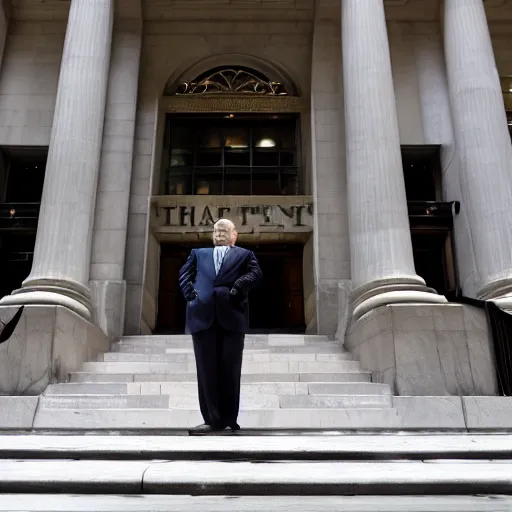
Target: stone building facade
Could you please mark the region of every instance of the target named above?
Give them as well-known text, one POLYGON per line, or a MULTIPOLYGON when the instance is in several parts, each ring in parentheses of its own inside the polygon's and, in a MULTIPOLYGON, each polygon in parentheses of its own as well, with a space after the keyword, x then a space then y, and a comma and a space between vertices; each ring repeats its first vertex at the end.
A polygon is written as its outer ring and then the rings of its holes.
MULTIPOLYGON (((255 329, 287 331, 288 323, 297 331, 336 337, 357 355, 363 367, 401 395, 496 395, 497 391, 491 343, 482 310, 459 303, 460 296, 493 301, 508 309, 512 290, 512 152, 505 105, 512 104, 512 1, 506 0, 87 0, 57 1, 18 0, 4 5, 0 19, 0 146, 3 158, 4 233, 29 221, 19 212, 38 202, 32 248, 25 238, 25 265, 0 303, 4 324, 22 304, 27 318, 44 311, 54 319, 47 332, 52 348, 60 332, 73 333, 76 366, 119 336, 179 331, 179 299, 172 276, 186 248, 207 241, 215 219, 223 215, 235 219, 240 229, 240 243, 261 253, 280 280, 268 292, 280 297, 272 325, 265 324, 265 302, 255 301, 255 329), (223 142, 178 144, 178 128, 200 139, 202 133, 222 133, 223 142), (41 180, 41 200, 24 199, 23 186, 41 180), (9 189, 14 170, 25 166, 33 173, 9 189), (236 141, 234 133, 250 134, 250 140, 236 141)), ((32 336, 27 319, 25 334, 28 346, 32 336)), ((65 364, 49 372, 58 379, 65 364)))

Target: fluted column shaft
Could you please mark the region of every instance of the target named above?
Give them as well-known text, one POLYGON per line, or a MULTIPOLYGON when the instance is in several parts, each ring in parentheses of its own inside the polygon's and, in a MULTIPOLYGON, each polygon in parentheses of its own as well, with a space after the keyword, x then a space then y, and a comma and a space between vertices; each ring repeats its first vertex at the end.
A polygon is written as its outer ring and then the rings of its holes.
POLYGON ((468 215, 475 259, 477 293, 480 298, 489 299, 502 297, 512 292, 512 211, 510 204, 512 193, 512 150, 501 88, 485 12, 482 0, 445 0, 445 49, 448 79, 452 108, 455 138, 462 164, 461 185, 463 198, 462 206, 468 215))
POLYGON ((90 265, 92 232, 108 78, 113 18, 113 0, 72 0, 70 10, 63 53, 39 219, 32 270, 20 289, 2 300, 2 304, 30 304, 45 303, 65 305, 86 317, 90 315, 90 295, 88 286, 90 265))
POLYGON ((444 298, 429 292, 423 280, 415 272, 400 147, 400 142, 390 55, 383 0, 342 0, 342 33, 345 112, 347 151, 347 174, 352 281, 355 288, 353 296, 355 305, 354 314, 357 317, 379 305, 395 302, 445 302, 444 298))

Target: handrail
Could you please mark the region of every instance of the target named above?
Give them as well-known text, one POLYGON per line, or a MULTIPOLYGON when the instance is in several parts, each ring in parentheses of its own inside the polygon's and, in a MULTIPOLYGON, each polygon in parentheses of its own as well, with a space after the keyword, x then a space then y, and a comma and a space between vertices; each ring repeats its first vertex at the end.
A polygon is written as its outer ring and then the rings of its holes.
POLYGON ((460 213, 460 202, 458 201, 445 202, 437 201, 407 201, 409 216, 420 217, 434 217, 451 218, 460 213))
POLYGON ((0 203, 0 229, 36 229, 40 210, 40 203, 7 202, 9 203, 0 203))

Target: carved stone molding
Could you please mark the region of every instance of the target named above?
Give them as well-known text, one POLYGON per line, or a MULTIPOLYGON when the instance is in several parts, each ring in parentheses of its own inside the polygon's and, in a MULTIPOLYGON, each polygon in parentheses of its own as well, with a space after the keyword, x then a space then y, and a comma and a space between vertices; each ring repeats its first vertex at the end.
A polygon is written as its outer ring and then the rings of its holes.
POLYGON ((221 96, 205 96, 187 95, 162 98, 162 105, 165 112, 174 113, 231 112, 267 113, 300 112, 307 109, 307 105, 303 98, 287 96, 264 96, 248 97, 224 94, 221 96))

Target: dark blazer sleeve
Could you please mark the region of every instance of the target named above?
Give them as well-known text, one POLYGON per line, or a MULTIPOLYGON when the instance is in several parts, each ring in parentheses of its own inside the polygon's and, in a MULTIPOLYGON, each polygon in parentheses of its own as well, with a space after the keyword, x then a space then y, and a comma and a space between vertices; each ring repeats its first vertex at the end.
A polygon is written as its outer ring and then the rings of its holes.
POLYGON ((250 252, 249 256, 245 264, 245 270, 244 274, 237 279, 233 286, 236 290, 246 294, 258 285, 262 279, 263 275, 261 269, 257 260, 253 252, 250 252))
POLYGON ((197 260, 196 255, 193 249, 186 262, 179 272, 179 283, 182 293, 186 300, 190 300, 194 298, 196 294, 192 283, 193 283, 196 277, 197 273, 197 260))

